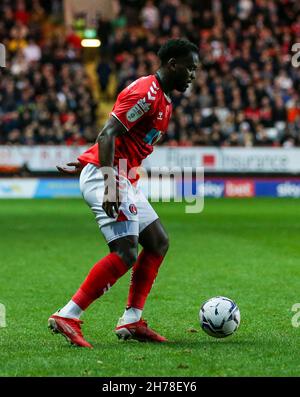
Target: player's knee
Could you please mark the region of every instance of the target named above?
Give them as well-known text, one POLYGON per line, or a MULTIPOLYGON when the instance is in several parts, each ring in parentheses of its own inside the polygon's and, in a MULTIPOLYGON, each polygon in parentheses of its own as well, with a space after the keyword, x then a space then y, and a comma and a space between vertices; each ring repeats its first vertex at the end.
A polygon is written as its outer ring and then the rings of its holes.
POLYGON ((131 247, 125 250, 122 250, 122 252, 118 252, 118 254, 122 259, 124 262, 128 267, 129 268, 131 268, 137 260, 138 255, 138 251, 137 247, 131 247))
POLYGON ((165 256, 169 248, 169 238, 167 234, 163 234, 158 241, 157 244, 155 251, 160 255, 163 256, 165 256))
POLYGON ((128 236, 113 241, 109 243, 109 247, 111 252, 114 252, 120 256, 120 257, 123 261, 128 267, 129 268, 131 268, 137 260, 138 252, 138 238, 135 236, 128 236))

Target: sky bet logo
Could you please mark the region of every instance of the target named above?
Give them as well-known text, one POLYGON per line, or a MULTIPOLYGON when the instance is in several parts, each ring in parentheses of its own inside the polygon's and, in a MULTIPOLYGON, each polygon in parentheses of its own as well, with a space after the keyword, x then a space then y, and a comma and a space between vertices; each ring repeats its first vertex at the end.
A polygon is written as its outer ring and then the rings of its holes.
POLYGON ((0 67, 5 67, 6 65, 6 52, 5 47, 1 42, 0 45, 0 67))

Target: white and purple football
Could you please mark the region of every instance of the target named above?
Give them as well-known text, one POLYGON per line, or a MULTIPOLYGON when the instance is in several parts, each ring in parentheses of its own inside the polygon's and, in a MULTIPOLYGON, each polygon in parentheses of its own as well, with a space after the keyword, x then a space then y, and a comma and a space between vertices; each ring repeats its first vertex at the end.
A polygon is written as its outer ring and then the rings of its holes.
POLYGON ((221 296, 217 296, 210 299, 204 302, 201 307, 199 312, 200 324, 203 330, 209 335, 218 338, 223 338, 233 334, 238 328, 240 324, 240 312, 238 307, 235 302, 230 299, 226 297, 221 296))

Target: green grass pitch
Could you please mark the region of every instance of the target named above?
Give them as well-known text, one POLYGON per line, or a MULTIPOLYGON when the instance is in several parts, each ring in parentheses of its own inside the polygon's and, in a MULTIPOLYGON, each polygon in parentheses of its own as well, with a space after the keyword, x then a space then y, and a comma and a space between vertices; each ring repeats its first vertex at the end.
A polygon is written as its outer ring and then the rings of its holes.
POLYGON ((47 328, 47 317, 67 302, 83 280, 92 265, 108 251, 90 211, 83 200, 0 200, 0 302, 6 306, 7 328, 0 328, 0 376, 95 376, 99 377, 122 376, 300 376, 300 328, 292 327, 292 306, 300 300, 300 201, 291 199, 207 199, 202 214, 184 214, 184 205, 176 203, 159 203, 154 205, 170 236, 170 249, 146 304, 144 316, 152 327, 170 340, 167 344, 146 344, 133 341, 118 341, 112 331, 125 306, 130 274, 126 274, 111 290, 89 308, 83 317, 84 336, 95 346, 93 350, 70 347, 61 335, 51 335, 47 328), (199 327, 198 312, 202 301, 217 295, 228 296, 237 302, 241 312, 241 327, 233 336, 220 340, 207 336, 199 327))

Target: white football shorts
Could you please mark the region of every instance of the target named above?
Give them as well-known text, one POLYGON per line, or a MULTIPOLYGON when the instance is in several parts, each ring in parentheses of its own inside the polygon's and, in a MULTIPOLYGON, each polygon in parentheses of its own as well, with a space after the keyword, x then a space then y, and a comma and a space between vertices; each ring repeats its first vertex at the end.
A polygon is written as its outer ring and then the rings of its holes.
POLYGON ((84 199, 94 214, 97 223, 107 242, 108 243, 116 239, 129 235, 133 235, 138 236, 144 229, 159 217, 139 187, 139 182, 136 187, 131 184, 127 178, 120 176, 119 180, 121 188, 121 204, 119 208, 119 214, 115 214, 115 218, 109 217, 105 212, 102 207, 104 192, 104 179, 100 168, 89 162, 82 170, 80 176, 80 189, 84 199))

